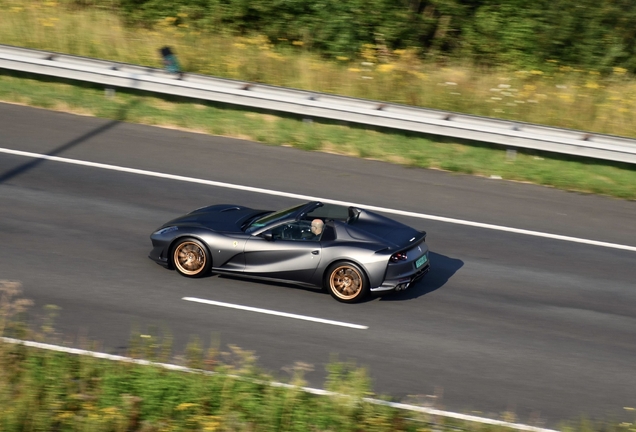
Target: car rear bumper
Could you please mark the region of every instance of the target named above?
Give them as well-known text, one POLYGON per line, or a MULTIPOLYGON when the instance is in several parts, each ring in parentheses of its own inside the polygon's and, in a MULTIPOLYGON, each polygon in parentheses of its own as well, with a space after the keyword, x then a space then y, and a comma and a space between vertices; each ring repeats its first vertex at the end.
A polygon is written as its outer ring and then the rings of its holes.
POLYGON ((427 263, 426 265, 419 269, 411 275, 398 278, 394 279, 388 279, 383 282, 379 287, 371 288, 370 291, 373 292, 401 291, 407 289, 410 285, 424 277, 428 273, 430 269, 430 263, 427 263))

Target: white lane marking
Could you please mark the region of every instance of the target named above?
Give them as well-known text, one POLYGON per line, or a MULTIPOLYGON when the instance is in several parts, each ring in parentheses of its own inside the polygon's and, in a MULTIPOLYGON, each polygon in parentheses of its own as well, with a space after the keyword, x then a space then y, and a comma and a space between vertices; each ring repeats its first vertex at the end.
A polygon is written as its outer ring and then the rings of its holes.
POLYGON ((532 236, 616 249, 636 252, 636 246, 632 246, 593 240, 535 231, 451 218, 393 209, 305 195, 221 182, 131 168, 46 155, 9 149, 0 148, 0 153, 3 153, 64 163, 148 176, 187 182, 257 193, 286 197, 303 200, 319 201, 339 205, 354 206, 385 213, 468 226, 532 236))
POLYGON ((259 313, 278 316, 295 319, 320 323, 356 329, 366 330, 369 326, 366 326, 337 321, 324 319, 289 313, 270 310, 246 306, 209 300, 190 297, 185 297, 181 300, 223 307, 259 313))
MULTIPOLYGON (((0 337, 0 341, 11 344, 18 344, 34 348, 66 353, 76 355, 83 355, 106 360, 123 362, 141 365, 150 365, 172 370, 189 373, 196 373, 204 375, 217 375, 217 372, 194 369, 167 363, 162 363, 92 351, 36 342, 4 337, 0 337)), ((362 399, 367 403, 392 407, 398 409, 457 419, 485 424, 496 425, 529 432, 557 432, 559 431, 517 423, 512 423, 499 420, 458 413, 430 408, 381 400, 367 397, 362 399)), ((303 391, 312 394, 324 396, 343 396, 340 394, 326 390, 307 387, 299 387, 284 383, 276 382, 269 382, 272 387, 299 388, 303 391)), ((236 375, 224 375, 236 379, 251 380, 236 375)), ((250 380, 254 382, 262 383, 262 381, 250 380)))

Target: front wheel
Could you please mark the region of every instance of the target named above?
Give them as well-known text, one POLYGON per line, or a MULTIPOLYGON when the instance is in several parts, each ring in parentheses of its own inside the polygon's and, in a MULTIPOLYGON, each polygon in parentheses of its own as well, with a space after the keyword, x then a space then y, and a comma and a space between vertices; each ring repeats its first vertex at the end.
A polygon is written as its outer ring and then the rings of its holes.
POLYGON ((369 294, 369 284, 366 276, 363 270, 355 264, 350 262, 341 262, 331 266, 326 273, 325 284, 333 298, 341 302, 348 303, 354 303, 360 301, 369 294))
POLYGON ((198 240, 190 238, 186 238, 178 241, 174 246, 172 255, 174 268, 183 276, 192 277, 200 277, 208 273, 211 267, 211 259, 208 250, 204 244, 198 240))

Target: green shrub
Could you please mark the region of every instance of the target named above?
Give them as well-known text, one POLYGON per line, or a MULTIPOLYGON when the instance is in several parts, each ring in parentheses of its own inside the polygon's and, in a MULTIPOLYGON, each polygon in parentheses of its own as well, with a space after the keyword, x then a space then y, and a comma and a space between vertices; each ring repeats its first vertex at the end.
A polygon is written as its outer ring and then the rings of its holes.
POLYGON ((456 0, 319 0, 315 1, 291 0, 66 0, 72 5, 120 7, 122 15, 130 25, 148 27, 167 21, 174 26, 189 26, 213 32, 231 32, 242 35, 259 34, 267 36, 274 44, 292 44, 316 51, 331 57, 352 57, 370 47, 381 55, 383 51, 409 48, 417 50, 422 56, 438 58, 472 58, 474 62, 490 66, 511 65, 517 67, 543 68, 552 66, 545 61, 552 60, 575 67, 592 68, 608 72, 615 66, 636 71, 636 34, 632 30, 636 25, 636 3, 630 0, 617 0, 613 2, 599 2, 592 0, 543 0, 532 2, 520 0, 482 0, 478 1, 456 0))

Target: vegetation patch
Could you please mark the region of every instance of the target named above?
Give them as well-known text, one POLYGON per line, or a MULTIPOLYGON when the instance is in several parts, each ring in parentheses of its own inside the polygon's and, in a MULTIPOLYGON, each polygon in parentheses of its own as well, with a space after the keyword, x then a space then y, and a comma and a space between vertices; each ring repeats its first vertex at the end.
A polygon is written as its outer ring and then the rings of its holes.
POLYGON ((604 5, 597 2, 564 4, 504 5, 496 13, 487 2, 473 2, 471 7, 452 0, 426 2, 418 1, 387 2, 382 0, 340 2, 313 3, 304 1, 261 2, 181 0, 64 0, 60 1, 0 0, 0 43, 162 68, 159 48, 170 45, 184 71, 316 91, 603 133, 636 137, 636 82, 631 74, 636 71, 636 55, 627 52, 635 49, 636 3, 604 5), (316 43, 307 38, 335 38, 349 34, 345 46, 354 52, 335 54, 342 41, 316 43), (579 17, 585 28, 571 28, 579 17), (525 31, 513 31, 516 25, 525 26, 525 31), (548 14, 544 8, 557 8, 554 14, 548 14), (415 36, 426 28, 429 36, 415 36), (533 26, 543 26, 540 30, 532 31, 533 26), (585 20, 576 14, 589 14, 585 20))

